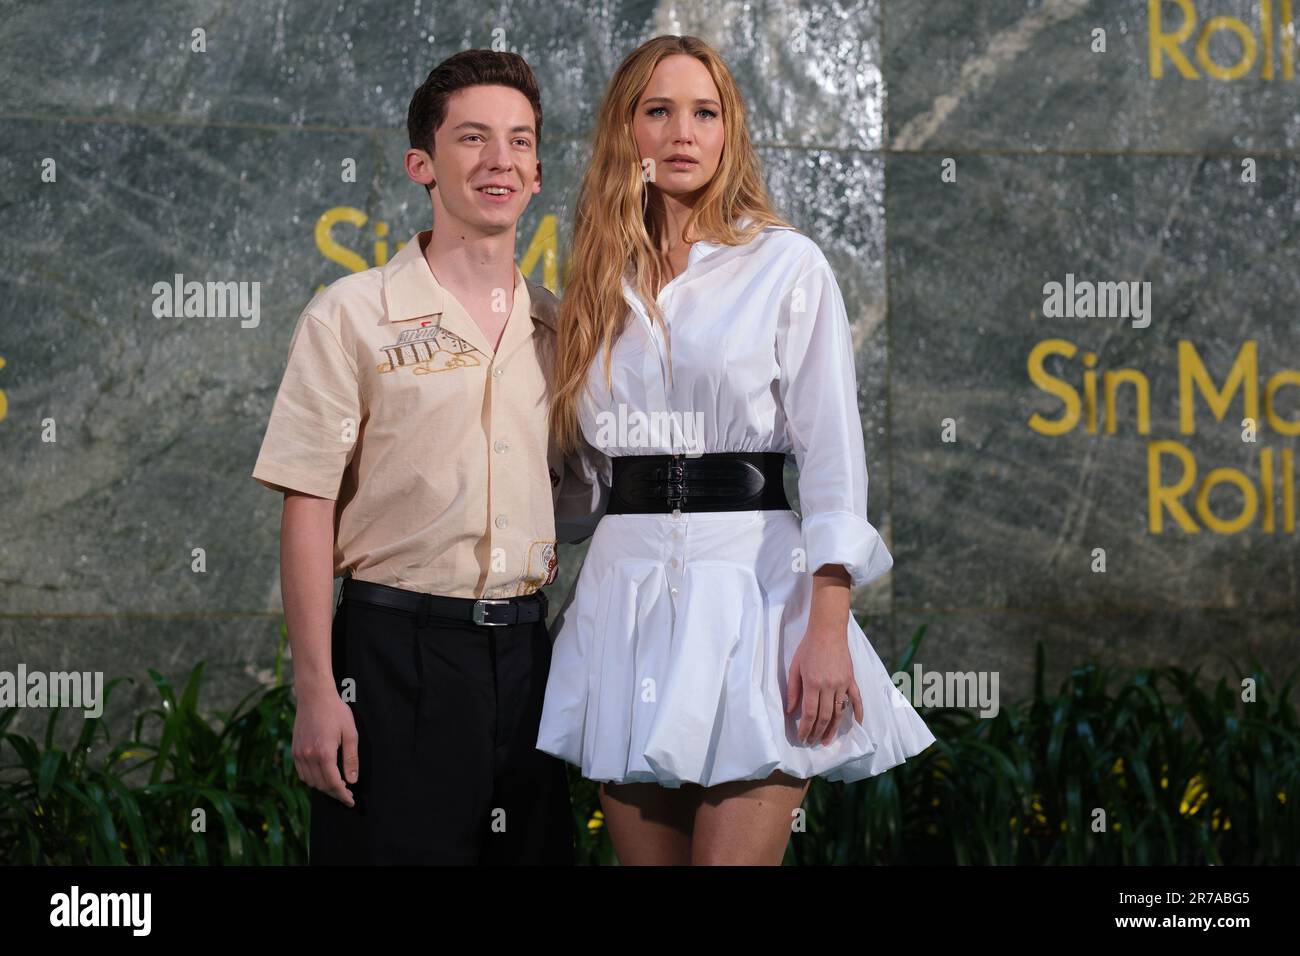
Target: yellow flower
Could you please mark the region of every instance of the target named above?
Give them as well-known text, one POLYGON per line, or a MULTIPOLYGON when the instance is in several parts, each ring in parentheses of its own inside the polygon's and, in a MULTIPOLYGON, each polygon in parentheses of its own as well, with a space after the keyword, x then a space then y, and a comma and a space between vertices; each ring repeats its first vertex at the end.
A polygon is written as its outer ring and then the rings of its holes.
POLYGON ((1225 831, 1231 828, 1230 820, 1226 816, 1222 814, 1222 808, 1216 807, 1212 815, 1211 822, 1211 828, 1217 831, 1220 827, 1220 817, 1222 816, 1222 827, 1225 831))
POLYGON ((1194 815, 1198 811, 1208 798, 1208 793, 1205 787, 1205 778, 1203 773, 1197 773, 1188 783, 1180 805, 1180 814, 1186 816, 1194 815))
POLYGON ((1286 795, 1284 791, 1279 791, 1277 794, 1277 798, 1282 804, 1286 804, 1286 795))
POLYGON ((1127 781, 1124 773, 1125 769, 1122 757, 1116 759, 1111 769, 1111 776, 1119 776, 1119 786, 1124 789, 1127 789, 1127 781))
POLYGON ((587 827, 590 832, 594 832, 602 828, 603 824, 603 812, 597 808, 587 823, 587 827))

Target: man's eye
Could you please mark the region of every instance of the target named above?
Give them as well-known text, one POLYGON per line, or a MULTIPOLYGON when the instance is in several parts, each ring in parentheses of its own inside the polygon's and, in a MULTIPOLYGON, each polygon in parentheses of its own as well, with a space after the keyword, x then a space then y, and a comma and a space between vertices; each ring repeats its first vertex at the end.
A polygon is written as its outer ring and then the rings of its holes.
POLYGON ((466 141, 473 139, 482 139, 478 134, 470 134, 463 138, 466 141))

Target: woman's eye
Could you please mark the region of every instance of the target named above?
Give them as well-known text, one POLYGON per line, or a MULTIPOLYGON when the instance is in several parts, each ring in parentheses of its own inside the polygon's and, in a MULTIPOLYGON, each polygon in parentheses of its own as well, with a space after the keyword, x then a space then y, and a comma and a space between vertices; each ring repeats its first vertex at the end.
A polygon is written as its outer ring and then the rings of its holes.
MULTIPOLYGON (((696 115, 703 114, 708 118, 712 119, 717 117, 717 112, 707 108, 702 108, 696 111, 696 115)), ((653 116, 662 112, 666 114, 667 110, 664 106, 649 108, 646 115, 653 116)))

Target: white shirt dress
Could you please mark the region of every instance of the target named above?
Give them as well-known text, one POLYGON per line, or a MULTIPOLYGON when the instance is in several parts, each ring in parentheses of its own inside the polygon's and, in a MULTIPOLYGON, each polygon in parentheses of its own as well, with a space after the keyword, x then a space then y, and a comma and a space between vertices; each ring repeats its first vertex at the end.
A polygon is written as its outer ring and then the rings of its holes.
POLYGON ((855 588, 874 580, 892 567, 892 556, 867 515, 867 480, 851 333, 842 297, 827 260, 814 242, 793 230, 769 227, 744 246, 693 243, 686 268, 657 297, 671 335, 674 380, 670 383, 664 337, 625 278, 624 295, 632 314, 612 354, 612 391, 605 385, 603 353, 593 362, 578 417, 586 446, 570 462, 582 479, 564 482, 556 512, 560 541, 593 535, 578 579, 557 621, 537 747, 580 767, 584 778, 610 782, 655 782, 666 787, 764 779, 774 771, 849 782, 882 773, 924 750, 936 739, 897 687, 851 614, 846 639, 865 714, 860 724, 847 704, 829 744, 798 742, 799 709, 784 715, 790 664, 807 628, 814 571, 827 564, 845 566, 855 588), (603 515, 612 479, 611 457, 694 452, 792 452, 798 465, 799 514, 786 510, 603 515))

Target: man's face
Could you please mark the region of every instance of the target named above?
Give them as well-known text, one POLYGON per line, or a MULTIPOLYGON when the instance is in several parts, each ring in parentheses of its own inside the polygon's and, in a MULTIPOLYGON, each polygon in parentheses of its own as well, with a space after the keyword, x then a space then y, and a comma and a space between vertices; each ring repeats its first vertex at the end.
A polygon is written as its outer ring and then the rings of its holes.
MULTIPOLYGON (((512 230, 531 199, 541 189, 541 167, 537 155, 537 136, 533 109, 524 94, 508 86, 485 85, 462 88, 448 97, 446 118, 435 134, 433 158, 428 165, 435 185, 432 191, 435 217, 480 234, 495 234, 512 230)), ((411 169, 411 153, 420 151, 408 151, 408 173, 411 169)))
POLYGON ((703 189, 714 175, 720 163, 725 131, 718 91, 707 69, 695 58, 681 53, 665 57, 656 67, 636 107, 632 127, 643 169, 653 169, 653 182, 662 192, 675 196, 685 196, 703 189), (653 168, 644 162, 653 159, 653 168))

